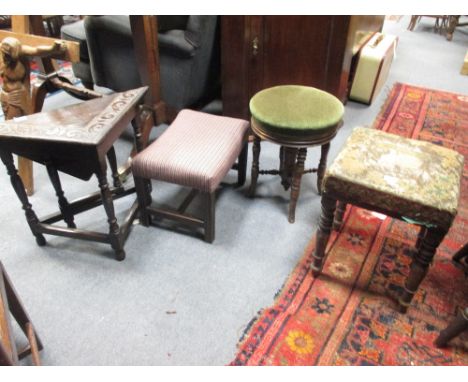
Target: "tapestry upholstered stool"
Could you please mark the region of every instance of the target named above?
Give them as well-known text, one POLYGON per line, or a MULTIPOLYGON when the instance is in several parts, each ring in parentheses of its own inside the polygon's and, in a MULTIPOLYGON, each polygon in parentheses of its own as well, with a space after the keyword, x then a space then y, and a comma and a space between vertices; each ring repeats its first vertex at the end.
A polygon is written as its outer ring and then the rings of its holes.
POLYGON ((284 85, 270 88, 261 91, 254 95, 250 101, 251 121, 251 127, 254 134, 251 184, 249 192, 250 196, 254 196, 259 174, 280 175, 284 189, 288 190, 291 186, 291 195, 288 220, 292 224, 295 220, 295 211, 300 189, 301 178, 304 173, 317 172, 317 186, 319 194, 321 193, 321 185, 326 166, 327 157, 330 146, 330 142, 341 126, 344 108, 341 102, 333 95, 312 87, 293 85, 284 85), (279 170, 259 170, 260 143, 261 138, 280 145, 280 163, 279 170), (304 170, 304 165, 307 153, 307 147, 321 145, 321 156, 318 169, 304 170))
POLYGON ((346 142, 344 147, 326 173, 323 181, 322 210, 317 233, 317 242, 311 266, 313 274, 317 276, 321 272, 326 248, 333 222, 336 205, 339 200, 335 218, 338 223, 335 228, 339 228, 347 202, 355 205, 415 224, 421 227, 416 246, 416 250, 402 295, 398 297, 400 311, 405 312, 425 275, 436 251, 450 227, 457 212, 461 175, 463 167, 463 157, 455 151, 430 143, 405 138, 373 129, 363 128, 356 128, 346 142))
POLYGON ((190 110, 182 110, 173 122, 161 136, 133 159, 132 168, 140 209, 140 216, 142 225, 149 226, 151 214, 161 218, 166 218, 197 227, 204 227, 204 240, 211 243, 214 239, 215 227, 215 191, 218 186, 231 167, 238 168, 238 186, 243 185, 245 181, 247 154, 247 140, 249 125, 248 121, 226 117, 217 116, 190 110), (177 211, 165 210, 151 206, 151 179, 163 181, 193 188, 193 191, 177 211), (206 210, 204 219, 182 214, 197 193, 201 194, 206 204, 206 210), (233 165, 238 157, 238 165, 233 165))

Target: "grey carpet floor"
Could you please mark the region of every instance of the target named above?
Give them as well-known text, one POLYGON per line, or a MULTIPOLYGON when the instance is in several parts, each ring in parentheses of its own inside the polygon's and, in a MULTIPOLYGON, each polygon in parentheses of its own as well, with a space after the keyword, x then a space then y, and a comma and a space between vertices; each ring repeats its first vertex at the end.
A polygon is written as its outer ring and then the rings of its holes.
MULTIPOLYGON (((260 176, 256 199, 245 197, 250 178, 242 189, 237 189, 228 184, 235 181, 236 173, 230 174, 218 194, 216 241, 210 246, 195 236, 166 229, 135 225, 125 246, 127 257, 123 262, 115 261, 109 246, 52 236, 47 237, 48 245, 40 248, 36 246, 5 171, 0 172, 0 256, 46 347, 40 354, 45 365, 225 365, 236 355, 236 344, 249 322, 259 310, 273 304, 274 297, 301 256, 317 225, 320 199, 316 192, 316 175, 304 176, 294 225, 287 222, 288 193, 284 191, 276 177, 260 176)), ((384 32, 400 36, 397 55, 384 89, 371 106, 350 102, 346 105, 345 124, 332 143, 329 160, 333 160, 354 127, 371 125, 395 81, 460 93, 468 93, 468 77, 459 74, 468 43, 466 28, 457 30, 451 43, 432 31, 433 19, 423 19, 414 32, 407 31, 409 16, 398 22, 386 22, 384 32)), ((34 165, 36 192, 31 201, 39 217, 56 210, 55 196, 44 169, 39 165, 34 165)), ((82 182, 64 175, 63 186, 69 200, 97 190, 97 181, 82 182)), ((103 208, 97 208, 76 218, 78 225, 87 229, 107 230, 103 208)), ((155 200, 168 205, 183 197, 184 190, 155 182, 153 194, 155 200)), ((261 154, 262 168, 275 168, 278 163, 278 147, 264 142, 261 154)), ((46 109, 62 106, 76 101, 62 93, 47 99, 46 109)), ((120 160, 126 159, 130 148, 129 140, 121 139, 116 147, 120 160)), ((132 195, 115 203, 120 218, 135 199, 132 195)), ((309 149, 306 165, 311 168, 317 165, 320 149, 309 149)), ((165 128, 158 128, 155 134, 160 134, 165 128)))

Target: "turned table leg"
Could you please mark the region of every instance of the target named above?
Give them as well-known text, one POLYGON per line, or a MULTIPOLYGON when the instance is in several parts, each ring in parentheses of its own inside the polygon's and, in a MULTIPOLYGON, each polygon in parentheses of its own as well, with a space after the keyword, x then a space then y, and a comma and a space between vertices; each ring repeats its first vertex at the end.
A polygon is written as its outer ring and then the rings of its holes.
POLYGON ((290 223, 294 223, 295 219, 295 212, 298 199, 300 191, 301 180, 304 170, 304 165, 306 158, 307 152, 307 148, 300 148, 298 151, 296 164, 294 168, 292 184, 291 191, 291 199, 289 205, 289 217, 288 219, 290 223))
POLYGON ((55 191, 58 198, 59 208, 64 218, 64 220, 68 227, 72 228, 76 228, 74 221, 74 217, 70 210, 70 207, 68 201, 64 195, 64 192, 62 188, 58 172, 56 168, 50 163, 45 165, 50 179, 55 191))
POLYGON ((418 250, 415 254, 411 266, 409 275, 405 283, 404 290, 398 301, 399 303, 399 308, 402 313, 406 312, 419 286, 426 274, 436 252, 437 248, 444 238, 447 232, 447 229, 435 228, 428 228, 425 233, 418 250))
POLYGON ((317 186, 318 194, 321 195, 322 193, 322 184, 326 169, 328 153, 330 148, 330 144, 329 142, 321 146, 321 156, 318 169, 317 172, 317 186))
POLYGON ((109 162, 112 173, 113 182, 113 186, 116 188, 120 188, 122 187, 122 183, 119 176, 117 162, 115 150, 113 146, 111 146, 111 147, 107 153, 107 157, 109 162))
POLYGON ((254 197, 256 189, 257 182, 259 174, 259 160, 261 147, 260 146, 261 139, 259 137, 255 136, 254 137, 253 145, 252 149, 253 157, 251 173, 251 184, 249 190, 249 195, 250 197, 254 197))
POLYGON ((16 167, 14 166, 14 162, 13 155, 9 152, 4 151, 0 151, 0 155, 2 161, 6 167, 12 185, 22 205, 28 223, 32 232, 36 239, 37 244, 40 246, 46 245, 46 241, 44 237, 37 229, 39 222, 39 220, 32 208, 32 206, 29 202, 23 183, 21 179, 18 174, 16 167))
POLYGON ((323 194, 321 202, 321 214, 319 222, 319 226, 316 235, 316 243, 315 250, 313 256, 313 261, 311 265, 312 274, 317 277, 321 273, 323 266, 323 261, 325 254, 326 247, 328 242, 331 231, 334 218, 334 214, 336 207, 336 200, 327 196, 323 194))
POLYGON ((110 243, 116 254, 116 259, 120 261, 125 259, 125 252, 123 248, 123 242, 122 237, 120 234, 120 230, 115 214, 112 195, 110 191, 107 179, 106 172, 106 165, 105 160, 101 160, 100 167, 96 174, 98 179, 99 187, 101 192, 103 205, 106 212, 108 218, 109 228, 109 235, 110 243))

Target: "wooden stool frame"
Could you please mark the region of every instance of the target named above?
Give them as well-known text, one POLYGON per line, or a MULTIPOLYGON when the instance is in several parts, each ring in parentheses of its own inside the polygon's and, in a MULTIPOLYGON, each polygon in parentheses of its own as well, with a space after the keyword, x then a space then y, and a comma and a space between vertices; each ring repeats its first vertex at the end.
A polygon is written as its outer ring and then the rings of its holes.
MULTIPOLYGON (((346 195, 342 194, 324 192, 322 195, 321 206, 321 214, 317 231, 316 245, 311 266, 312 273, 317 277, 321 273, 323 266, 326 248, 332 228, 340 230, 343 219, 343 215, 346 208, 346 204, 352 204, 362 208, 385 214, 385 215, 402 220, 402 216, 395 212, 376 207, 372 205, 363 203, 357 204, 353 201, 346 198, 346 195)), ((406 280, 403 293, 398 298, 399 309, 402 314, 406 312, 412 300, 427 272, 438 247, 448 231, 449 227, 442 227, 432 226, 428 228, 421 226, 416 245, 416 251, 414 255, 409 274, 406 280)))
MULTIPOLYGON (((152 222, 151 217, 155 217, 172 220, 182 224, 204 229, 204 240, 209 243, 213 243, 215 236, 215 211, 216 189, 212 192, 204 192, 197 189, 192 189, 188 195, 176 210, 158 208, 152 205, 152 199, 151 194, 152 188, 150 179, 141 178, 134 175, 135 184, 138 200, 140 215, 140 221, 142 225, 148 227, 152 222), (198 194, 201 197, 204 205, 205 213, 203 217, 195 217, 184 213, 192 201, 198 194)), ((246 172, 248 149, 248 143, 245 143, 238 158, 238 162, 231 167, 238 171, 238 177, 237 186, 240 187, 244 185, 246 177, 246 172)))
POLYGON ((330 148, 330 142, 336 135, 343 122, 342 120, 336 125, 325 133, 320 135, 312 134, 298 137, 277 133, 268 132, 258 123, 252 117, 251 127, 254 134, 253 147, 252 149, 253 155, 251 174, 251 183, 249 191, 249 196, 254 198, 259 175, 279 175, 281 178, 281 182, 285 190, 291 189, 291 196, 289 207, 288 221, 294 224, 296 206, 300 191, 301 180, 303 174, 317 172, 317 188, 319 196, 322 190, 321 186, 326 169, 328 153, 330 148), (266 140, 280 145, 280 165, 278 170, 262 170, 259 168, 260 146, 261 140, 266 140), (321 145, 321 155, 318 168, 304 170, 304 165, 308 149, 306 148, 321 145))

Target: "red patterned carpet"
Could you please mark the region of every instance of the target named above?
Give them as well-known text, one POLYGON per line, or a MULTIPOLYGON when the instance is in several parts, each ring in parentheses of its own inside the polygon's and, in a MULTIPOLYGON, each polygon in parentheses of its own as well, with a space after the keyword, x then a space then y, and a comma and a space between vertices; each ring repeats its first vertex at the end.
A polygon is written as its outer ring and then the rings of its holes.
POLYGON ((251 323, 239 344, 239 351, 231 365, 468 365, 468 332, 453 340, 447 349, 438 349, 432 344, 438 334, 455 315, 458 308, 468 306, 468 283, 462 271, 452 264, 451 257, 468 238, 468 96, 460 95, 396 83, 373 128, 408 137, 429 141, 455 149, 466 156, 459 213, 451 230, 439 248, 433 264, 406 314, 395 311, 396 303, 390 296, 401 289, 409 267, 418 229, 414 226, 354 207, 348 208, 345 225, 340 233, 332 236, 323 274, 315 279, 308 270, 316 238, 308 244, 303 256, 281 290, 273 306, 264 310, 251 323))

